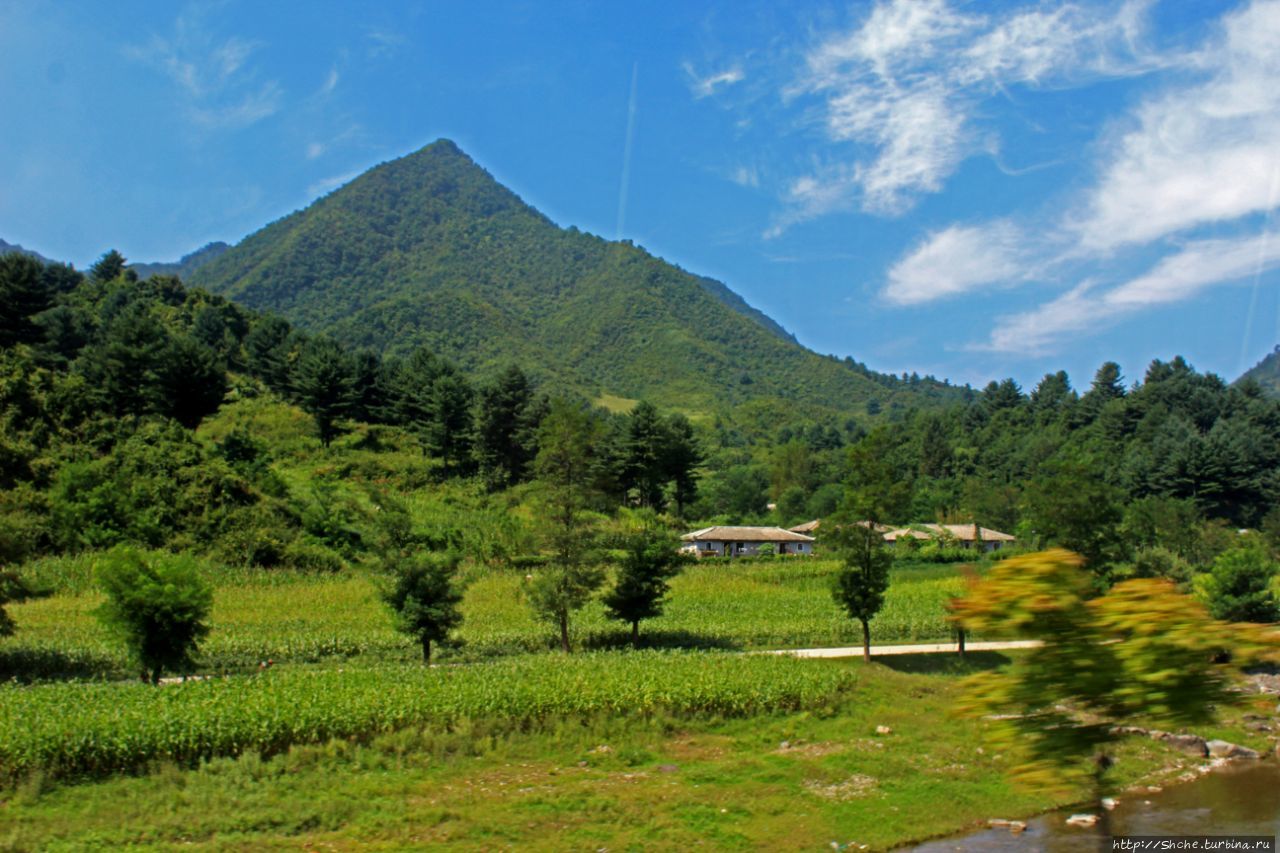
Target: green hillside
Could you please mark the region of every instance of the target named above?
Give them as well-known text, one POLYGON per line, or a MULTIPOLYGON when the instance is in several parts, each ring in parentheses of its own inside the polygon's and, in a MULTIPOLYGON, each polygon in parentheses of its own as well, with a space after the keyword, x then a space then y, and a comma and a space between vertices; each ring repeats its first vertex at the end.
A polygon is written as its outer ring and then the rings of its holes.
POLYGON ((337 191, 255 233, 191 273, 191 282, 251 307, 276 311, 306 330, 327 332, 346 342, 401 356, 422 343, 473 373, 488 375, 513 360, 538 377, 595 399, 647 399, 696 414, 768 420, 785 411, 798 416, 865 413, 868 406, 955 398, 960 390, 927 380, 910 383, 872 373, 853 361, 820 356, 800 346, 785 331, 718 282, 694 276, 627 242, 610 242, 572 228, 563 230, 501 185, 448 140, 441 140, 401 159, 379 165, 337 191))
POLYGON ((1244 373, 1237 382, 1242 382, 1249 380, 1257 382, 1267 396, 1280 400, 1280 344, 1256 365, 1244 373))
POLYGON ((142 279, 157 275, 172 275, 187 279, 199 268, 220 255, 230 248, 225 242, 216 241, 186 255, 176 262, 135 263, 128 266, 142 279))

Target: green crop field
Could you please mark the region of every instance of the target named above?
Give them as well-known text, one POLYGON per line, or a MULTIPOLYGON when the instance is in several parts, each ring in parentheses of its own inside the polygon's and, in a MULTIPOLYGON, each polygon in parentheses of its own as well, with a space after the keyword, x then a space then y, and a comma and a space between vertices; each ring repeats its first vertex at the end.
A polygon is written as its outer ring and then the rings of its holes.
MULTIPOLYGON (((394 630, 390 615, 378 600, 377 577, 360 571, 335 575, 209 570, 216 587, 211 633, 200 650, 201 672, 243 671, 269 659, 278 662, 313 662, 338 657, 411 662, 419 653, 414 642, 394 630)), ((860 643, 859 627, 838 609, 827 591, 837 564, 822 559, 695 564, 674 580, 664 616, 642 624, 642 639, 655 646, 744 649, 842 645, 860 643)), ((0 674, 18 677, 131 675, 122 647, 100 627, 92 612, 102 603, 92 584, 93 557, 44 560, 30 569, 38 580, 59 590, 55 595, 9 607, 18 627, 14 636, 0 640, 0 674)), ((460 648, 442 652, 441 660, 471 660, 551 649, 556 641, 548 626, 535 620, 524 600, 525 574, 482 570, 467 585, 460 648)), ((876 643, 940 640, 950 637, 945 618, 945 601, 961 592, 963 580, 953 566, 925 566, 895 569, 885 606, 871 625, 876 643)), ((576 647, 589 649, 622 646, 628 641, 626 627, 606 619, 601 604, 594 602, 574 617, 572 636, 576 647)))
POLYGON ((60 684, 0 686, 0 770, 12 780, 39 770, 58 777, 132 770, 157 759, 188 763, 219 755, 237 755, 248 749, 271 754, 294 744, 376 735, 420 724, 452 725, 463 719, 496 719, 528 723, 571 714, 655 714, 738 716, 811 707, 833 698, 852 681, 848 672, 786 657, 726 655, 709 652, 650 652, 586 654, 569 658, 541 655, 468 666, 436 667, 393 665, 336 668, 296 667, 247 676, 191 681, 155 688, 140 683, 60 684))

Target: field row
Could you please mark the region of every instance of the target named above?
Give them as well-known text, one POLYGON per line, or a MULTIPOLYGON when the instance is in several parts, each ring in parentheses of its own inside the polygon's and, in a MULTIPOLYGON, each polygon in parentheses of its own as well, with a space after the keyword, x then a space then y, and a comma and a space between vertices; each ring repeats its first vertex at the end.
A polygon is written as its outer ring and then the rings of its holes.
POLYGON ((573 657, 533 656, 469 666, 427 668, 403 665, 271 670, 261 674, 173 684, 157 688, 131 683, 5 685, 0 693, 0 776, 18 780, 38 771, 53 776, 101 775, 140 768, 153 761, 186 763, 253 750, 269 755, 295 744, 323 742, 335 738, 364 738, 414 726, 448 727, 462 720, 499 720, 522 726, 565 715, 607 715, 740 716, 828 705, 855 682, 857 671, 787 658, 692 652, 638 652, 581 655, 573 657))
MULTIPOLYGON (((302 662, 355 657, 408 662, 420 654, 412 640, 395 632, 390 615, 378 600, 377 580, 363 574, 318 577, 266 573, 256 577, 240 576, 216 588, 211 632, 198 655, 204 672, 236 671, 254 667, 262 660, 302 662)), ((787 561, 772 565, 696 565, 674 580, 665 615, 642 624, 642 641, 651 646, 747 649, 851 644, 861 641, 858 627, 832 601, 828 587, 836 565, 829 561, 787 561)), ((122 647, 98 625, 93 613, 101 598, 86 584, 86 591, 10 606, 19 627, 15 636, 0 641, 0 672, 28 676, 130 674, 122 647)), ((441 660, 478 660, 500 655, 548 650, 555 646, 554 632, 534 618, 524 600, 527 581, 523 574, 493 573, 478 576, 466 589, 460 649, 442 651, 441 660)), ((944 618, 946 601, 961 592, 963 582, 953 568, 896 570, 884 608, 872 624, 876 643, 942 640, 951 634, 944 618)), ((595 601, 573 618, 572 637, 576 648, 597 649, 624 646, 629 638, 625 626, 605 619, 603 607, 595 601)))

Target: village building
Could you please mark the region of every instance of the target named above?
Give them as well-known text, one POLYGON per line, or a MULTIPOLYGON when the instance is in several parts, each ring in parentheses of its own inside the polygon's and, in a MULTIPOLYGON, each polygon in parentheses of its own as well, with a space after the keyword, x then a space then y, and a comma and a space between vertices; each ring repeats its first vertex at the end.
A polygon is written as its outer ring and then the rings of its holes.
POLYGON ((941 540, 950 540, 960 547, 976 548, 980 544, 983 551, 995 551, 1017 540, 1014 536, 998 531, 986 528, 982 528, 975 524, 956 524, 946 525, 931 523, 908 526, 888 531, 883 536, 888 545, 895 545, 898 541, 910 538, 920 541, 941 540))
POLYGON ((707 556, 751 556, 759 554, 762 546, 772 544, 777 555, 812 555, 814 537, 774 527, 726 526, 715 526, 685 534, 681 538, 684 543, 680 550, 693 553, 700 557, 707 556))
MULTIPOLYGON (((789 528, 791 532, 814 536, 822 525, 822 521, 819 518, 811 521, 789 528)), ((893 528, 866 520, 853 522, 852 524, 863 527, 869 527, 881 533, 886 533, 892 530, 893 528)))

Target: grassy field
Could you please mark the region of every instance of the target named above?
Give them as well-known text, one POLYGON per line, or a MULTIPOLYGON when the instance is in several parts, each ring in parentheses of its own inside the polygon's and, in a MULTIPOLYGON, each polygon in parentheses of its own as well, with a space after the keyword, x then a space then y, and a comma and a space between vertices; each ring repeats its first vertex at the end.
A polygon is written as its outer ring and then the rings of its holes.
MULTIPOLYGON (((1003 663, 999 655, 972 655, 965 665, 952 656, 920 656, 878 664, 707 655, 681 656, 699 666, 716 659, 750 662, 717 682, 742 686, 766 666, 782 666, 792 684, 808 684, 791 705, 775 707, 767 696, 738 716, 693 704, 650 705, 649 711, 563 707, 534 718, 489 712, 442 721, 411 720, 395 730, 296 745, 269 755, 249 747, 237 758, 213 758, 196 765, 156 758, 142 774, 68 785, 37 771, 0 796, 0 848, 61 850, 134 846, 156 849, 406 849, 448 843, 452 849, 625 850, 741 849, 816 850, 848 845, 884 849, 924 838, 966 830, 994 817, 1014 818, 1079 800, 1084 792, 1033 793, 1013 787, 1004 778, 1005 759, 984 746, 981 722, 952 715, 962 674, 1003 663)), ((1134 740, 1121 749, 1115 775, 1119 784, 1165 783, 1185 762, 1151 740, 1134 740)), ((598 686, 596 696, 629 703, 636 672, 661 654, 586 656, 558 687, 596 667, 623 676, 598 686)), ((199 707, 217 686, 188 685, 155 690, 127 685, 130 700, 199 707)), ((676 666, 668 681, 708 683, 676 666)), ((68 725, 80 725, 90 710, 68 715, 68 725)), ((34 695, 57 686, 22 689, 34 695)))
MULTIPOLYGON (((204 673, 253 669, 260 661, 301 662, 354 658, 382 661, 412 661, 419 653, 414 643, 394 630, 390 616, 377 598, 377 579, 359 570, 335 575, 308 575, 284 572, 217 571, 211 633, 199 653, 204 673)), ((674 581, 665 615, 642 625, 642 638, 655 646, 745 649, 855 644, 861 641, 857 624, 844 616, 831 599, 828 585, 837 565, 823 560, 781 560, 770 562, 694 565, 674 581)), ((60 590, 54 596, 9 607, 19 629, 13 637, 0 640, 0 677, 132 675, 120 646, 99 626, 92 612, 102 602, 92 583, 93 556, 42 561, 32 569, 39 580, 60 590)), ((467 585, 460 649, 442 651, 441 660, 472 660, 551 649, 556 644, 552 630, 534 619, 524 601, 525 576, 516 572, 481 572, 467 585)), ((953 566, 924 566, 895 569, 885 607, 872 626, 874 641, 884 643, 947 639, 944 602, 960 592, 963 583, 953 566)), ((574 618, 574 646, 593 650, 621 646, 628 640, 626 627, 605 619, 602 606, 594 602, 574 618)))

